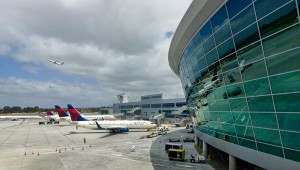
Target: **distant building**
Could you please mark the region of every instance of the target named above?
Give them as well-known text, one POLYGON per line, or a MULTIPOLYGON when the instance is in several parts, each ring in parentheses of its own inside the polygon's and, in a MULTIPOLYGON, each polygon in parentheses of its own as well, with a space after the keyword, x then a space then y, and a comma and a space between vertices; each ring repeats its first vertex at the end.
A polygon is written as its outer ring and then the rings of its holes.
POLYGON ((134 102, 120 103, 113 104, 113 112, 116 113, 124 113, 126 117, 127 116, 139 116, 144 119, 146 118, 149 119, 153 118, 159 114, 163 114, 167 117, 172 117, 172 114, 179 110, 181 107, 187 104, 185 98, 165 99, 164 99, 162 94, 152 94, 154 95, 149 95, 141 96, 141 101, 134 102))
POLYGON ((113 113, 113 107, 108 106, 106 107, 100 107, 100 114, 103 115, 108 115, 106 114, 112 115, 113 113))

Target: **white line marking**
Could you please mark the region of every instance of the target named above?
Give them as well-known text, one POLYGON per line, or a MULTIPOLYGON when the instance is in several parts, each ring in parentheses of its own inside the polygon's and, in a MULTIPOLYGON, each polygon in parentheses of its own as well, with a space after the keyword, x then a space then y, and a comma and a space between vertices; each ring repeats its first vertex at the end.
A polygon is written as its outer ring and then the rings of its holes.
POLYGON ((194 166, 186 165, 176 164, 176 166, 188 167, 189 168, 194 166))
POLYGON ((118 156, 119 157, 123 155, 118 154, 111 154, 114 156, 118 156))

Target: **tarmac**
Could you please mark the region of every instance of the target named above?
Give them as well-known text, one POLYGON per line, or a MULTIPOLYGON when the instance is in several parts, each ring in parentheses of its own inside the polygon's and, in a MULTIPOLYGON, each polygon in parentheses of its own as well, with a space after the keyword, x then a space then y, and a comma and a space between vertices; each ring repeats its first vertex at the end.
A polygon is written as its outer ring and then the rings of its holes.
POLYGON ((45 169, 50 170, 99 169, 122 170, 126 169, 131 170, 139 169, 148 170, 153 169, 157 170, 164 169, 197 169, 210 170, 215 169, 207 163, 203 164, 197 163, 191 164, 188 158, 192 154, 197 154, 193 143, 184 143, 182 140, 185 136, 192 136, 195 134, 188 134, 184 127, 177 128, 175 127, 167 127, 171 130, 166 134, 151 138, 145 138, 141 139, 141 137, 152 133, 154 131, 140 130, 131 130, 127 133, 121 133, 113 134, 105 130, 92 130, 81 128, 77 129, 73 126, 66 122, 62 122, 58 125, 38 125, 38 120, 19 120, 17 121, 0 121, 0 170, 16 169, 23 170, 41 170, 45 169), (169 142, 169 137, 181 137, 181 144, 186 151, 186 159, 184 162, 176 161, 169 161, 166 153, 164 150, 165 143, 169 142), (85 137, 86 143, 83 142, 85 137))

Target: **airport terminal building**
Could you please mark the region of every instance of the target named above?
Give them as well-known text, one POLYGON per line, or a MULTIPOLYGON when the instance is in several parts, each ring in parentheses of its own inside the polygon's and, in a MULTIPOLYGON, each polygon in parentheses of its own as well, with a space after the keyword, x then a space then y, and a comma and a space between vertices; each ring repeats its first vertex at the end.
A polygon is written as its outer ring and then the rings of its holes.
POLYGON ((235 169, 239 160, 245 161, 265 169, 300 169, 300 39, 299 10, 300 0, 194 0, 181 21, 174 35, 169 51, 169 64, 174 73, 180 77, 188 105, 195 110, 195 126, 197 141, 206 156, 210 155, 210 148, 215 148, 228 154, 229 169, 235 169))
POLYGON ((140 101, 133 102, 129 102, 126 98, 128 98, 126 96, 122 95, 122 102, 113 104, 113 110, 114 114, 120 113, 124 113, 126 117, 131 116, 139 116, 143 119, 150 119, 155 117, 161 114, 165 117, 173 117, 173 116, 177 111, 180 115, 184 114, 186 109, 184 110, 180 109, 187 105, 185 98, 181 98, 165 99, 163 95, 164 94, 151 94, 153 95, 148 95, 142 96, 140 101), (124 103, 124 99, 125 97, 125 101, 124 103))

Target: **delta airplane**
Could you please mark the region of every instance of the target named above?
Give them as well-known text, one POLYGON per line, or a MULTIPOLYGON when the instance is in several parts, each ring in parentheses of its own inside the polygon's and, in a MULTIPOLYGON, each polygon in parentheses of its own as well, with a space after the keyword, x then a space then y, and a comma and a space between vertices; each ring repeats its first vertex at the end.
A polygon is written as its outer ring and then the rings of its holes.
POLYGON ((53 60, 49 59, 48 61, 49 61, 55 64, 59 65, 63 65, 64 63, 65 62, 60 62, 53 60))
MULTIPOLYGON (((82 115, 83 118, 93 121, 100 120, 115 120, 116 118, 112 115, 82 115)), ((80 115, 80 111, 79 113, 71 104, 66 105, 68 106, 68 110, 70 114, 71 113, 70 110, 76 110, 76 113, 77 111, 80 115)))
POLYGON ((131 129, 146 129, 148 130, 156 127, 156 124, 153 123, 149 121, 135 120, 128 120, 108 121, 104 121, 106 120, 100 121, 90 121, 82 117, 79 112, 75 109, 69 108, 69 104, 68 107, 68 109, 70 113, 71 119, 73 124, 76 124, 76 127, 80 127, 92 129, 101 130, 109 130, 113 132, 128 132, 130 128, 131 129))
POLYGON ((14 120, 23 119, 44 119, 42 117, 33 115, 34 116, 23 116, 19 115, 21 116, 0 116, 0 119, 14 120))
POLYGON ((47 115, 44 117, 50 119, 56 120, 60 117, 57 115, 55 115, 51 112, 53 111, 47 110, 46 111, 47 115))

